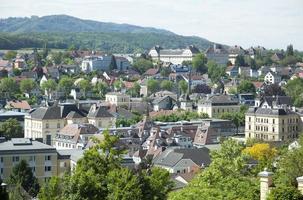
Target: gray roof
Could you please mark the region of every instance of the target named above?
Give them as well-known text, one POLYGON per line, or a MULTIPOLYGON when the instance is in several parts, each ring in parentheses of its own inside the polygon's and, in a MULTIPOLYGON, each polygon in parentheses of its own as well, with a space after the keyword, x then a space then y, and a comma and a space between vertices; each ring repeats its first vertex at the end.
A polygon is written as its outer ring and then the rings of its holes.
POLYGON ((75 104, 64 104, 59 106, 43 107, 37 108, 37 109, 30 112, 30 114, 31 118, 36 119, 58 119, 65 118, 71 111, 75 111, 76 112, 80 115, 85 116, 77 107, 75 104))
POLYGON ((291 109, 283 108, 275 108, 277 109, 273 108, 248 108, 250 109, 246 112, 249 113, 253 113, 261 115, 281 115, 296 114, 296 113, 290 110, 291 109))
POLYGON ((222 94, 224 95, 213 95, 209 97, 209 98, 204 101, 204 102, 208 102, 212 104, 213 105, 219 105, 224 104, 224 105, 228 104, 233 105, 237 105, 238 103, 238 101, 233 97, 228 95, 222 94))
POLYGON ((22 138, 14 138, 10 140, 5 142, 0 143, 0 154, 7 153, 16 153, 16 151, 19 151, 23 153, 29 152, 33 152, 36 153, 40 150, 46 151, 44 150, 54 151, 55 153, 56 149, 55 148, 49 145, 36 141, 31 141, 30 139, 22 138))
POLYGON ((108 111, 106 107, 102 106, 98 106, 100 107, 96 107, 95 111, 94 109, 90 109, 89 113, 88 113, 87 117, 94 118, 109 117, 113 117, 113 115, 108 111))
POLYGON ((189 159, 191 160, 199 166, 202 166, 202 164, 206 165, 210 165, 210 160, 209 149, 208 149, 204 147, 203 148, 195 149, 181 149, 169 148, 167 149, 153 160, 155 165, 159 165, 171 167, 175 166, 178 162, 184 159, 189 159))
POLYGON ((273 102, 275 102, 276 105, 292 105, 291 100, 291 98, 287 96, 266 96, 265 98, 264 96, 264 101, 268 103, 267 104, 270 106, 273 106, 273 102))

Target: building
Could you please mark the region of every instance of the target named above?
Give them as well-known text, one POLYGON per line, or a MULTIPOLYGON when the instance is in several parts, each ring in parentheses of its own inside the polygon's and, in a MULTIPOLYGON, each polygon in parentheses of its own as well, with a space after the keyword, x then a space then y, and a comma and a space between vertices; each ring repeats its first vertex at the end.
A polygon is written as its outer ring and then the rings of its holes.
POLYGON ((102 56, 86 56, 83 60, 81 64, 81 68, 83 72, 100 71, 107 71, 115 68, 113 60, 113 56, 109 55, 106 55, 102 56))
POLYGON ((175 174, 196 172, 204 168, 210 164, 210 160, 209 149, 205 148, 195 149, 187 149, 189 148, 184 149, 168 148, 153 160, 154 166, 163 168, 170 172, 175 174))
POLYGON ((176 104, 176 100, 170 96, 162 96, 164 97, 159 97, 153 100, 152 102, 153 106, 153 110, 155 111, 166 110, 172 110, 176 104))
POLYGON ((202 121, 202 125, 198 128, 193 142, 193 146, 199 148, 203 147, 206 145, 214 144, 218 144, 220 143, 220 139, 235 135, 237 132, 235 125, 229 120, 213 119, 206 119, 202 121))
POLYGON ((87 144, 89 140, 94 134, 98 133, 98 128, 91 124, 68 124, 57 133, 55 138, 54 141, 54 146, 58 149, 84 149, 87 144))
POLYGON ((207 96, 207 98, 198 103, 198 113, 207 113, 210 118, 214 118, 219 116, 223 113, 228 112, 239 112, 240 110, 240 105, 238 101, 233 97, 232 96, 223 94, 224 95, 217 95, 207 96))
POLYGON ((131 66, 129 60, 126 58, 122 56, 114 56, 116 65, 117 66, 117 70, 122 71, 128 70, 131 66))
POLYGON ((245 50, 240 46, 237 45, 230 47, 228 51, 229 51, 229 61, 233 64, 231 65, 235 65, 235 63, 237 56, 240 56, 245 55, 245 50))
POLYGON ((116 120, 114 116, 108 111, 107 107, 103 106, 98 106, 95 104, 93 105, 92 105, 87 116, 88 122, 89 123, 99 128, 109 128, 115 125, 116 120))
POLYGON ((121 106, 125 106, 129 107, 130 105, 130 96, 128 95, 116 92, 110 92, 105 95, 105 101, 112 105, 121 106))
POLYGON ((270 71, 265 75, 264 80, 264 82, 268 84, 274 84, 278 83, 277 84, 281 82, 281 76, 279 75, 275 72, 270 71))
POLYGON ((226 65, 227 61, 228 63, 229 54, 227 49, 225 49, 225 47, 219 44, 215 44, 215 43, 209 47, 206 51, 205 54, 208 60, 212 60, 216 62, 217 64, 222 65, 226 65))
POLYGON ((78 113, 79 115, 84 116, 84 114, 79 110, 75 104, 66 104, 56 105, 56 104, 50 107, 41 107, 29 112, 29 114, 25 116, 24 129, 25 132, 24 135, 25 138, 30 138, 34 139, 39 138, 43 140, 43 142, 49 145, 53 145, 53 140, 58 132, 66 125, 67 121, 66 117, 69 113, 73 111, 78 113))
POLYGON ((265 108, 261 106, 259 107, 254 107, 250 108, 245 115, 245 139, 253 138, 260 139, 267 141, 278 141, 291 140, 297 138, 301 130, 301 123, 300 116, 296 113, 291 110, 285 105, 282 106, 265 108))
POLYGON ((7 180, 12 172, 13 167, 22 160, 27 161, 32 170, 33 174, 37 177, 39 182, 42 183, 49 180, 53 176, 57 176, 57 152, 55 148, 51 146, 44 144, 40 142, 24 138, 14 138, 9 141, 4 142, 0 143, 0 162, 1 178, 5 181, 7 180))
POLYGON ((18 112, 29 112, 27 111, 31 110, 31 106, 29 104, 26 100, 11 100, 13 101, 8 101, 5 107, 8 110, 10 110, 18 112))
POLYGON ((200 53, 199 49, 192 45, 191 45, 184 49, 163 49, 162 47, 158 46, 153 47, 149 52, 148 55, 152 57, 153 60, 157 61, 161 61, 167 63, 178 64, 182 64, 183 61, 192 61, 192 59, 196 54, 200 53))

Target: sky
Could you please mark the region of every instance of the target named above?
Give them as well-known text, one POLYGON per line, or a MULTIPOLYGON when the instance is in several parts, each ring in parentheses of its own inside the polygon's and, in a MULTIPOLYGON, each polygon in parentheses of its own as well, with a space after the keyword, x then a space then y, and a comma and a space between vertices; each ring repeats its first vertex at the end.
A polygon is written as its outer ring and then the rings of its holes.
POLYGON ((124 23, 166 29, 181 35, 191 36, 193 35, 202 37, 214 42, 230 45, 240 45, 246 48, 259 45, 268 48, 285 48, 289 44, 293 44, 295 49, 303 50, 303 0, 46 0, 0 0, 0 18, 15 17, 29 17, 33 15, 41 16, 57 14, 65 14, 84 19, 89 19, 106 22, 124 23))

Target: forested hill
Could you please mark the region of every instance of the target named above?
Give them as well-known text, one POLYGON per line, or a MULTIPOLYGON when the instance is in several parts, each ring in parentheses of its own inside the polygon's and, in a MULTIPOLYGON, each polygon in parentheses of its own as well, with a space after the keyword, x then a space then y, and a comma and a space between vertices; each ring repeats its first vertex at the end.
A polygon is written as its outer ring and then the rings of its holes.
POLYGON ((167 48, 183 48, 189 45, 193 44, 203 50, 207 48, 211 42, 203 38, 191 36, 181 36, 166 30, 147 27, 143 27, 126 24, 120 24, 99 22, 90 20, 86 20, 64 15, 52 15, 51 16, 24 18, 9 18, 0 20, 0 49, 10 49, 31 48, 35 47, 40 48, 45 46, 45 44, 50 48, 59 48, 63 49, 72 46, 84 49, 84 48, 100 50, 111 52, 117 52, 132 53, 138 51, 144 51, 149 49, 153 46, 159 44, 167 48))

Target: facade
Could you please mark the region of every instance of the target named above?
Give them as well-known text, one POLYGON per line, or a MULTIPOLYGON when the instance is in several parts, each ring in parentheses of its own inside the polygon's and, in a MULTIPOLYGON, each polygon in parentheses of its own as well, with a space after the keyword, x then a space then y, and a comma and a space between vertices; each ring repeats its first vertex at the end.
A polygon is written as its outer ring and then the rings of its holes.
POLYGON ((225 95, 213 95, 209 97, 208 97, 200 102, 198 105, 198 113, 207 113, 210 118, 214 118, 219 116, 220 115, 225 112, 239 112, 240 110, 240 105, 237 100, 232 97, 233 96, 225 95))
POLYGON ((68 124, 57 133, 55 138, 54 141, 54 146, 58 149, 84 149, 89 140, 94 134, 98 133, 98 128, 91 124, 80 124, 82 125, 76 124, 68 124))
POLYGON ((112 105, 120 106, 124 105, 128 107, 130 104, 130 96, 128 95, 116 92, 110 92, 105 95, 105 101, 111 104, 112 105))
POLYGON ((266 141, 280 141, 289 140, 297 138, 301 130, 301 123, 300 116, 285 106, 270 108, 255 107, 249 109, 245 116, 245 139, 253 138, 262 139, 266 141))
POLYGON ((83 72, 100 71, 106 71, 110 70, 111 67, 114 68, 113 63, 113 56, 110 56, 107 55, 103 56, 88 56, 84 58, 81 64, 81 69, 83 72))
POLYGON ((116 121, 115 117, 107 110, 107 107, 102 106, 98 106, 94 104, 95 105, 92 105, 87 116, 88 122, 89 123, 99 128, 109 128, 115 125, 115 121, 116 121))
POLYGON ((113 56, 115 57, 115 61, 117 68, 117 70, 122 71, 128 70, 131 66, 129 60, 124 57, 118 56, 113 56))
POLYGON ((268 84, 273 84, 280 83, 281 81, 281 76, 280 76, 276 73, 271 71, 267 73, 264 78, 264 82, 268 84))
POLYGON ((148 55, 152 57, 153 60, 157 61, 161 61, 167 63, 178 64, 182 64, 183 61, 191 61, 194 56, 201 52, 195 46, 191 45, 185 49, 163 49, 162 47, 158 46, 153 47, 149 52, 148 55))
POLYGON ((21 138, 14 138, 12 140, 0 143, 0 163, 1 177, 4 181, 7 180, 12 172, 13 167, 22 160, 26 160, 32 170, 33 174, 37 177, 39 182, 42 183, 49 180, 53 176, 57 176, 57 152, 55 148, 37 141, 33 141, 29 139, 21 138))
POLYGON ((236 45, 234 46, 229 48, 229 61, 233 64, 231 65, 235 65, 235 63, 237 56, 241 55, 245 55, 245 50, 240 46, 236 45))
POLYGON ((60 105, 56 105, 49 107, 41 107, 28 113, 25 117, 24 128, 24 138, 38 139, 36 138, 42 139, 43 142, 51 146, 56 135, 60 130, 62 128, 66 125, 66 117, 69 113, 73 111, 78 113, 79 115, 84 116, 84 114, 73 104, 64 104, 60 105))
POLYGON ((154 99, 152 103, 153 105, 153 109, 154 111, 167 110, 172 110, 173 108, 176 104, 176 100, 170 96, 164 96, 162 97, 161 97, 154 99))
POLYGON ((229 55, 228 50, 223 47, 222 45, 218 44, 214 44, 208 48, 205 53, 206 56, 208 60, 212 60, 216 62, 217 64, 222 65, 226 65, 226 64, 228 61, 229 55))

